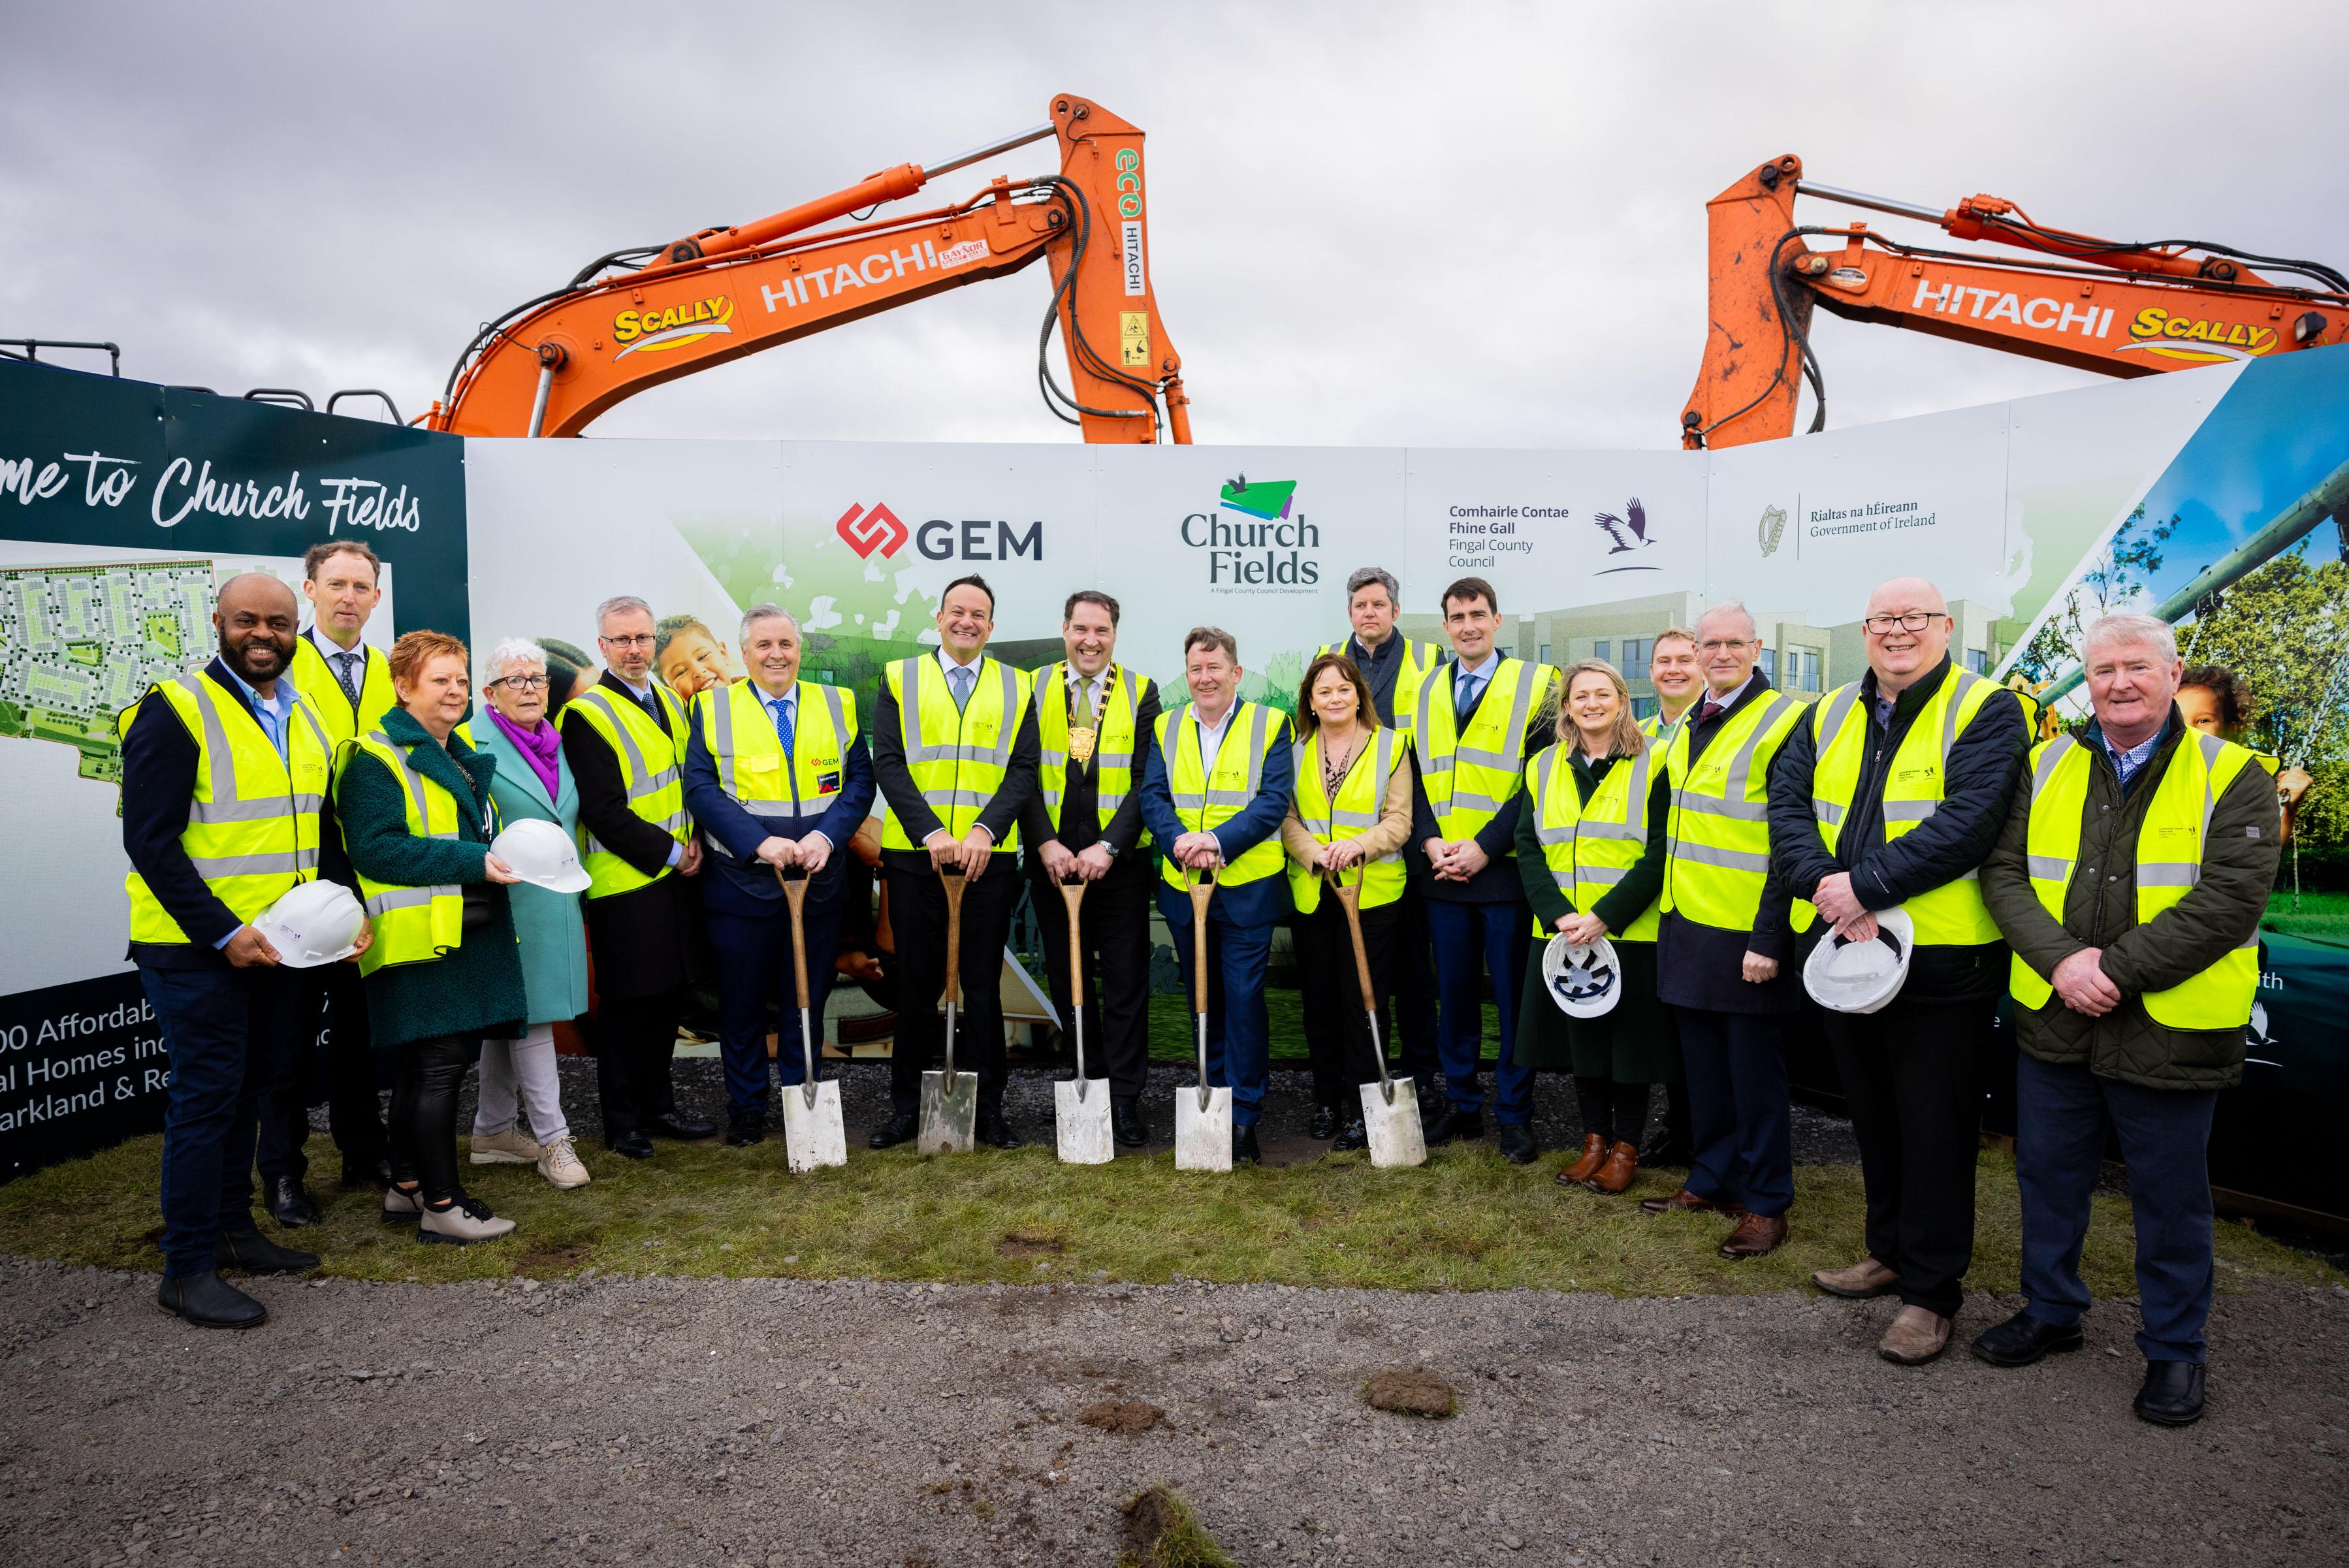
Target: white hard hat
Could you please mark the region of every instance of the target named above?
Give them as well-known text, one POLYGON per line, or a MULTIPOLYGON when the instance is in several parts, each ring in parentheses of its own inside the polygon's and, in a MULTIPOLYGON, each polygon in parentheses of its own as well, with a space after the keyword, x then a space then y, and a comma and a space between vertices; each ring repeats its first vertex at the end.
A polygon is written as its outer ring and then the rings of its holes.
POLYGON ((293 887, 254 919, 252 925, 277 950, 282 965, 295 968, 317 967, 350 957, 368 922, 364 908, 347 888, 330 881, 314 880, 293 887))
POLYGON ((503 828, 490 846, 491 852, 512 869, 523 881, 560 893, 580 892, 588 887, 591 879, 581 866, 572 837, 553 823, 535 818, 524 818, 503 828))
POLYGON ((1621 971, 1613 947, 1603 936, 1589 944, 1574 944, 1562 933, 1553 937, 1545 949, 1542 961, 1543 977, 1548 995, 1570 1017, 1595 1018, 1613 1010, 1623 989, 1621 971))
POLYGON ((1804 981, 1806 991, 1821 1006, 1845 1013, 1866 1014, 1880 1010, 1897 996, 1907 976, 1913 940, 1913 923, 1904 910, 1895 908, 1875 913, 1878 934, 1874 940, 1848 941, 1830 929, 1817 943, 1805 965, 1804 981))

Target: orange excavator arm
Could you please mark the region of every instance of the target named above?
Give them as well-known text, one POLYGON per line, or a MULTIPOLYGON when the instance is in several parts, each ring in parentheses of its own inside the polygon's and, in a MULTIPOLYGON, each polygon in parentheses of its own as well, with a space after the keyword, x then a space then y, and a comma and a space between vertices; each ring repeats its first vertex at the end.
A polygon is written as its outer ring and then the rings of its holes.
POLYGON ((1143 131, 1086 99, 1061 95, 1049 123, 931 166, 898 165, 837 192, 744 225, 707 229, 667 245, 600 257, 568 285, 484 326, 453 369, 445 395, 423 421, 430 428, 473 435, 573 436, 614 405, 652 386, 1045 259, 1054 286, 1039 346, 1038 380, 1049 405, 1092 441, 1190 441, 1179 358, 1159 317, 1149 277, 1143 131), (1046 138, 1059 142, 1059 172, 1023 180, 998 178, 973 197, 950 205, 809 233, 819 225, 914 193, 937 176, 1046 138), (1059 385, 1047 355, 1055 326, 1063 337, 1070 385, 1059 385))
POLYGON ((2349 279, 2320 264, 2258 256, 2197 241, 2120 244, 2035 224, 2011 201, 1978 194, 1946 211, 1826 187, 1804 179, 1801 160, 1789 155, 1761 165, 1708 203, 1709 324, 1702 369, 1681 420, 1684 447, 1726 447, 1794 434, 1800 383, 1810 380, 1819 405, 1812 430, 1824 426, 1824 383, 1808 339, 1814 307, 1849 319, 1908 328, 2109 375, 2131 377, 2349 341, 2349 279), (1998 243, 2037 253, 2028 257, 1953 253, 1897 242, 1857 222, 1839 228, 1798 225, 1792 208, 1797 192, 1936 224, 1956 239, 1998 243), (2307 285, 2278 283, 2252 267, 2303 277, 2307 285), (1813 236, 1842 240, 1840 250, 1809 248, 1813 236))

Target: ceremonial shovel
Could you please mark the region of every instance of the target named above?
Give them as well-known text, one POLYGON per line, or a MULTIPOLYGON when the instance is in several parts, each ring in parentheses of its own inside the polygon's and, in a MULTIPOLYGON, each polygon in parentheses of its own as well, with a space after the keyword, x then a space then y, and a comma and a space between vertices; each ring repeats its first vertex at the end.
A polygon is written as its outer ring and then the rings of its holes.
POLYGON ((1083 1036, 1083 946, 1081 934, 1080 906, 1087 884, 1080 880, 1061 885, 1069 921, 1071 993, 1070 1006, 1075 1050, 1076 1074, 1074 1081, 1054 1084, 1058 1157, 1063 1163, 1108 1164, 1113 1157, 1108 1080, 1086 1077, 1083 1036))
POLYGON ((926 1070, 922 1075, 917 1149, 924 1153, 968 1152, 974 1149, 978 1075, 953 1071, 959 995, 960 905, 967 883, 959 870, 940 873, 948 911, 945 986, 946 1028, 944 1071, 926 1070))
POLYGON ((823 1167, 845 1165, 845 1138, 838 1080, 818 1083, 813 1044, 802 909, 809 877, 785 878, 780 867, 775 869, 789 908, 793 951, 793 967, 803 1054, 803 1084, 783 1090, 783 1110, 788 1168, 796 1174, 823 1167))
POLYGON ((1375 1168, 1422 1166, 1427 1158, 1414 1082, 1407 1078, 1398 1083, 1390 1076, 1379 1032, 1379 1012, 1360 919, 1360 880, 1353 886, 1343 885, 1335 874, 1329 874, 1330 883, 1347 917, 1379 1081, 1359 1085, 1371 1159, 1375 1168))
POLYGON ((1206 924, 1208 906, 1215 889, 1212 872, 1194 872, 1188 888, 1194 918, 1194 983, 1199 1080, 1195 1091, 1176 1091, 1175 1164, 1178 1170, 1230 1171, 1233 1168, 1233 1111, 1230 1087, 1210 1087, 1207 1081, 1208 983, 1206 924))

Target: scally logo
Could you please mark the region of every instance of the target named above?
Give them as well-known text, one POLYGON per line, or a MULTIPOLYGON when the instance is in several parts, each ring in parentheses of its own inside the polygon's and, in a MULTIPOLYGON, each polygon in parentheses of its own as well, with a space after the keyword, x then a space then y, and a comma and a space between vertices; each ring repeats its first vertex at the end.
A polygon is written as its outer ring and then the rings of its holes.
POLYGON ((731 335, 730 320, 735 304, 728 296, 717 295, 665 309, 625 310, 614 317, 611 333, 616 341, 628 345, 614 357, 615 361, 640 350, 659 352, 694 343, 712 335, 731 335))
POLYGON ((835 523, 835 533, 863 558, 869 558, 877 549, 885 558, 894 555, 908 539, 909 530, 885 504, 877 504, 868 510, 860 504, 852 505, 835 523))

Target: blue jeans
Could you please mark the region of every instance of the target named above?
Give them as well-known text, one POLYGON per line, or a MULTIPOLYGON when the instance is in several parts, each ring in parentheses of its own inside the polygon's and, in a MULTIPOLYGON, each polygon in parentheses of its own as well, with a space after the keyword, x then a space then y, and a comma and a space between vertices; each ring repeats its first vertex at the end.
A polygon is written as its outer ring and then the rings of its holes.
POLYGON ((1502 1049, 1495 1071, 1495 1120, 1501 1126, 1526 1124, 1531 1118, 1535 1071, 1513 1061, 1516 1028, 1516 1012, 1523 985, 1531 923, 1530 908, 1524 902, 1477 904, 1447 902, 1431 898, 1424 905, 1434 957, 1439 1005, 1439 1055, 1449 1105, 1464 1112, 1479 1112, 1485 1101, 1479 1080, 1482 1045, 1482 977, 1491 974, 1502 1049))
POLYGON ((2152 1089, 2093 1075, 2085 1066, 2047 1064, 2025 1053, 2018 1056, 2016 1167, 2022 1203, 2023 1247, 2022 1286, 2032 1315, 2059 1327, 2077 1324, 2092 1300, 2077 1272, 2108 1127, 2116 1133, 2128 1174, 2136 1238, 2136 1272, 2143 1325, 2135 1342, 2148 1361, 2203 1362, 2214 1278, 2212 1210, 2206 1154, 2218 1093, 2152 1089))
POLYGON ((141 967, 141 984, 160 1022, 171 1064, 160 1178, 166 1277, 182 1277, 212 1270, 214 1241, 223 1232, 254 1230, 252 1174, 261 1106, 266 1096, 289 1094, 297 1068, 305 1060, 317 1002, 314 974, 283 968, 240 970, 168 970, 141 967))
MULTIPOLYGON (((771 1002, 781 1002, 775 1064, 785 1087, 801 1085, 804 1073, 788 913, 779 909, 773 916, 746 916, 705 909, 706 929, 714 953, 720 1020, 720 1044, 731 1116, 764 1118, 769 1096, 768 1009, 771 1002)), ((809 897, 802 919, 809 952, 810 1019, 820 1079, 822 1055, 822 1022, 833 976, 832 956, 836 951, 841 901, 809 897)))
MULTIPOLYGON (((1218 903, 1210 905, 1207 921, 1208 997, 1207 1067, 1209 1085, 1231 1087, 1235 1126, 1250 1127, 1257 1122, 1268 1082, 1268 1019, 1264 990, 1272 925, 1236 925, 1226 919, 1218 903)), ((1193 934, 1186 903, 1179 922, 1169 914, 1169 932, 1179 960, 1187 1006, 1195 1004, 1193 934)), ((1162 910, 1173 910, 1172 900, 1161 898, 1162 910)), ((1194 1052, 1195 1056, 1195 1018, 1194 1014, 1194 1052)))
POLYGON ((1790 1105, 1781 1018, 1775 1016, 1673 1007, 1686 1075, 1692 1155, 1686 1188, 1697 1195, 1768 1217, 1783 1215, 1793 1202, 1790 1105))

